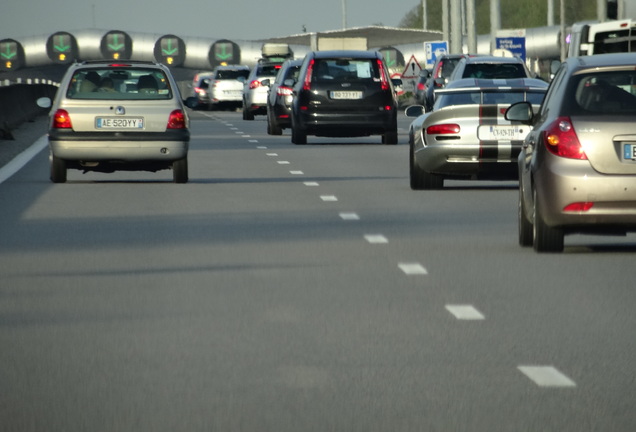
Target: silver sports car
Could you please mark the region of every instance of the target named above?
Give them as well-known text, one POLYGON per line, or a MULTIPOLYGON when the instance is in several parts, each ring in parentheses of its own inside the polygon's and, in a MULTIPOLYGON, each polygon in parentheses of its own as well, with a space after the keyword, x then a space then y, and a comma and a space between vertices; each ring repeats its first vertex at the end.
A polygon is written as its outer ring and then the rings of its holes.
POLYGON ((522 123, 505 120, 504 113, 511 104, 522 101, 528 101, 537 111, 549 85, 545 81, 530 78, 508 79, 470 79, 453 80, 445 89, 438 91, 433 111, 423 114, 423 106, 412 106, 406 109, 406 116, 417 117, 411 124, 409 131, 410 157, 410 183, 412 190, 441 189, 445 179, 517 179, 517 160, 523 140, 532 128, 522 123))

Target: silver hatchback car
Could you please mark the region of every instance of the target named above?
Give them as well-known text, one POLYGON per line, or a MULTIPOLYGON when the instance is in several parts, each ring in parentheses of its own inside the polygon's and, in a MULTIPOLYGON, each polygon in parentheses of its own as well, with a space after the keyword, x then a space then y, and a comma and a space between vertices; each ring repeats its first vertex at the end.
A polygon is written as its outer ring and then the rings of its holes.
POLYGON ((154 172, 172 168, 174 183, 186 183, 188 179, 189 120, 177 86, 168 68, 160 64, 150 62, 122 61, 115 63, 101 61, 81 63, 71 66, 62 80, 50 112, 49 140, 50 150, 50 178, 55 184, 67 181, 67 169, 75 169, 83 171, 112 172, 119 170, 137 171, 141 170, 154 172))
POLYGON ((521 122, 534 127, 525 140, 518 162, 520 189, 518 220, 519 226, 519 243, 523 246, 533 246, 537 252, 561 252, 564 248, 564 235, 574 233, 622 235, 636 230, 636 112, 636 53, 623 53, 570 58, 562 64, 550 86, 539 112, 535 116, 526 101, 510 106, 506 114, 507 119, 521 122))

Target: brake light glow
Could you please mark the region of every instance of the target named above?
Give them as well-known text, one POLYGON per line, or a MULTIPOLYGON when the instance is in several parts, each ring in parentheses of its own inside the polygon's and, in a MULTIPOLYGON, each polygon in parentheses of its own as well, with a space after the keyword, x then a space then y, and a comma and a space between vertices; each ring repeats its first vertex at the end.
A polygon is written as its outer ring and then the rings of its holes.
POLYGON ((194 90, 197 94, 205 94, 205 90, 199 87, 195 87, 194 90))
POLYGON ((72 124, 69 115, 67 111, 63 109, 58 109, 55 113, 53 117, 53 122, 52 127, 55 129, 67 129, 72 128, 72 124))
POLYGON ((315 60, 311 59, 308 65, 306 74, 305 75, 304 79, 303 90, 307 91, 311 90, 311 82, 315 60))
POLYGON ((417 89, 421 91, 424 91, 426 88, 424 83, 418 83, 417 85, 417 89))
POLYGON ((577 203, 572 203, 565 206, 563 209, 564 212, 584 212, 588 211, 594 206, 594 202, 575 202, 577 203))
POLYGON ((258 80, 254 80, 250 82, 249 87, 251 89, 255 89, 261 86, 261 82, 258 80))
POLYGON ((280 96, 290 96, 294 93, 293 92, 292 88, 284 86, 279 86, 277 90, 277 95, 280 96))
POLYGON ((184 114, 182 110, 176 109, 171 112, 168 120, 167 129, 186 129, 186 119, 184 114))
POLYGON ((566 158, 583 160, 587 160, 587 157, 573 127, 569 117, 558 117, 544 132, 544 139, 547 150, 555 155, 566 158))
POLYGON ((379 59, 378 58, 377 63, 378 67, 380 71, 381 87, 383 91, 389 90, 389 83, 386 70, 384 67, 383 62, 379 59))
POLYGON ((426 129, 426 133, 430 135, 445 134, 456 134, 460 132, 460 126, 457 124, 439 124, 430 126, 426 129))
POLYGON ((129 64, 125 64, 113 63, 115 64, 110 64, 111 67, 127 67, 132 65, 129 64))

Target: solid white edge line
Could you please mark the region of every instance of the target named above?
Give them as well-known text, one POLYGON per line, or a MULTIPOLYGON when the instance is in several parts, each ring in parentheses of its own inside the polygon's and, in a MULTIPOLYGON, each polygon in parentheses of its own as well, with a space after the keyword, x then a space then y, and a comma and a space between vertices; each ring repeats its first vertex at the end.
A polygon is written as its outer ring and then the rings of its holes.
POLYGON ((28 148, 14 158, 8 163, 4 167, 0 168, 0 183, 2 183, 12 176, 31 160, 34 156, 43 150, 48 144, 48 138, 46 134, 37 140, 28 148))
POLYGON ((576 387, 576 383, 553 366, 518 366, 518 369, 531 380, 540 387, 576 387))

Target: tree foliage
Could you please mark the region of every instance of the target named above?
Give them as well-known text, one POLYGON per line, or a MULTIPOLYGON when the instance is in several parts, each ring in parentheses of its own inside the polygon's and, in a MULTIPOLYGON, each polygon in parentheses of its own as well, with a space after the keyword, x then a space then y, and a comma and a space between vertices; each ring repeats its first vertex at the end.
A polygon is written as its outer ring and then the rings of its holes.
MULTIPOLYGON (((501 20, 502 28, 509 29, 541 27, 547 25, 547 0, 501 0, 501 20)), ((566 26, 578 21, 596 19, 596 2, 591 0, 564 0, 566 26)), ((490 34, 490 0, 476 0, 476 25, 478 34, 490 34)), ((427 0, 427 30, 442 31, 442 2, 438 0, 427 0)), ((413 28, 422 29, 422 3, 418 2, 401 20, 399 27, 404 28, 413 28)), ((559 25, 560 0, 554 0, 554 24, 559 25)))

